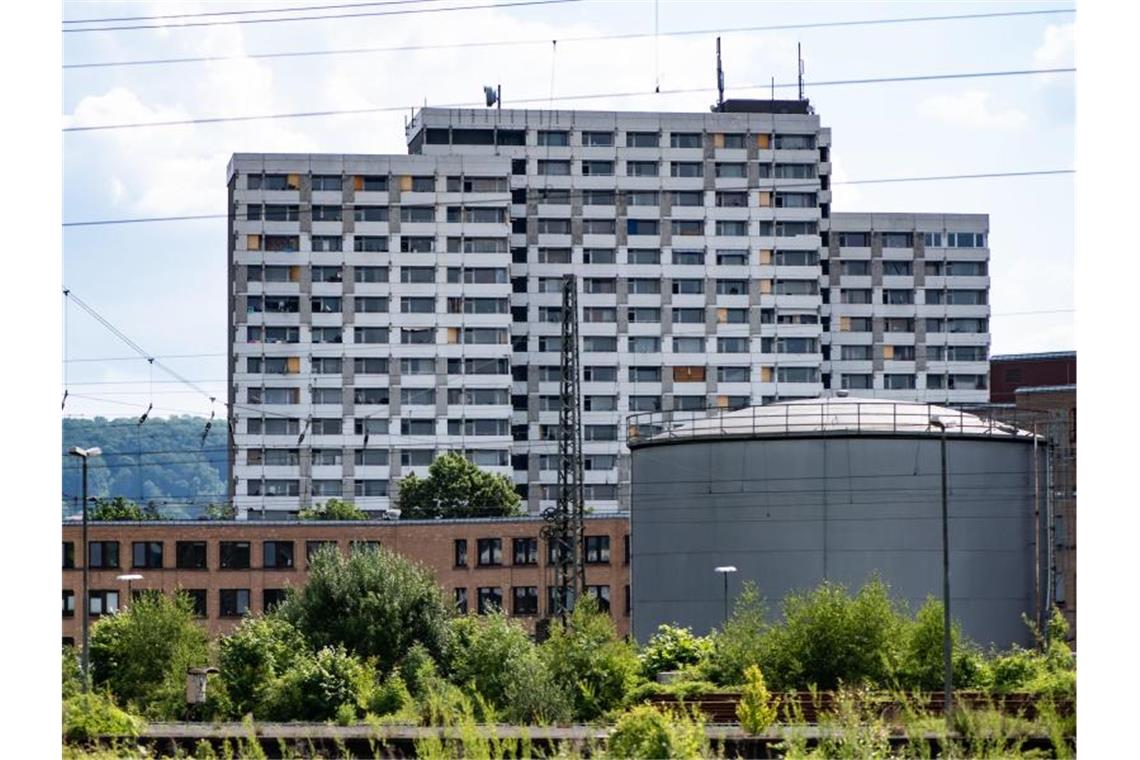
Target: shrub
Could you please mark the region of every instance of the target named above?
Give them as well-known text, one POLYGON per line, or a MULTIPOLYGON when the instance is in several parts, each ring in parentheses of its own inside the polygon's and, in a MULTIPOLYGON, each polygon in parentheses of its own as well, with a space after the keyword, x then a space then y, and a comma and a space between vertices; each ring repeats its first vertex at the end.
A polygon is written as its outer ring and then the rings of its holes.
POLYGON ((193 605, 187 594, 179 594, 172 598, 159 593, 144 594, 116 614, 102 618, 92 627, 90 649, 92 678, 95 685, 108 688, 121 704, 133 705, 148 716, 158 719, 171 719, 181 716, 185 709, 186 668, 205 665, 208 657, 206 633, 194 616, 193 605))
POLYGON ((355 506, 354 502, 331 498, 323 504, 318 504, 311 508, 301 509, 298 513, 298 519, 305 520, 359 521, 368 519, 367 513, 355 506))
POLYGON ((251 712, 260 717, 261 708, 276 680, 290 668, 298 657, 306 654, 308 645, 301 633, 289 622, 275 615, 245 618, 231 634, 222 638, 219 643, 220 678, 231 702, 233 714, 242 715, 251 712))
POLYGON ((765 607, 755 583, 747 580, 734 604, 733 613, 722 630, 712 634, 712 649, 702 668, 709 679, 720 685, 735 685, 744 682, 744 673, 748 666, 760 664, 763 650, 763 637, 767 627, 765 620, 765 607))
POLYGON ((635 649, 632 645, 618 638, 611 616, 599 612, 596 601, 589 597, 578 600, 572 613, 565 624, 557 621, 552 624, 549 638, 539 647, 542 660, 557 682, 573 699, 575 717, 581 720, 590 720, 620 705, 638 680, 639 664, 635 649))
POLYGON ((325 547, 313 556, 307 583, 278 606, 277 614, 294 625, 314 647, 342 646, 359 656, 376 658, 379 668, 386 672, 405 655, 413 644, 420 642, 436 657, 442 652, 450 606, 428 570, 385 548, 356 550, 346 557, 332 547, 325 547))
POLYGON ((607 743, 607 756, 617 758, 701 758, 709 755, 704 730, 704 722, 700 714, 675 711, 664 712, 650 705, 638 705, 625 712, 617 721, 607 743))
POLYGON ((543 663, 536 651, 532 651, 518 661, 511 670, 512 675, 505 688, 506 718, 514 723, 546 725, 570 723, 573 718, 573 701, 570 694, 543 663))
POLYGON ((695 636, 690 628, 662 624, 651 637, 639 656, 643 675, 652 680, 659 672, 675 670, 684 665, 698 665, 711 653, 713 645, 711 638, 695 636))
POLYGON ((502 611, 487 615, 458 617, 450 621, 450 635, 448 639, 447 654, 452 681, 461 687, 471 683, 476 691, 498 708, 506 705, 506 688, 516 677, 514 670, 523 659, 534 655, 534 646, 525 630, 502 611))
POLYGON ((62 698, 66 700, 82 691, 82 670, 79 655, 74 646, 63 646, 62 651, 62 665, 61 669, 62 683, 62 698))
POLYGON ((272 720, 310 720, 321 721, 342 717, 350 708, 355 719, 357 711, 366 707, 372 696, 374 678, 371 666, 350 654, 342 647, 324 647, 313 656, 297 657, 287 671, 273 684, 273 692, 267 702, 267 717, 272 720))
MULTIPOLYGON (((943 605, 941 600, 929 596, 912 621, 906 624, 898 676, 899 685, 909 689, 925 691, 935 691, 944 687, 943 640, 943 605)), ((956 687, 961 688, 980 684, 984 667, 979 651, 964 636, 959 623, 951 622, 951 645, 954 683, 956 687)))
POLYGON ((65 740, 73 742, 88 742, 104 737, 137 737, 142 727, 142 721, 117 707, 110 696, 92 692, 87 694, 76 694, 63 702, 63 735, 65 740))
POLYGON ((96 498, 94 507, 89 514, 89 519, 93 521, 146 521, 160 518, 156 511, 144 509, 137 504, 121 496, 117 496, 113 498, 96 498))
POLYGON ((761 671, 757 666, 753 665, 746 670, 745 675, 746 682, 742 690, 741 697, 736 709, 737 716, 744 731, 750 734, 757 734, 762 732, 775 722, 777 715, 777 710, 770 700, 770 696, 761 671))
POLYGON ((401 712, 414 704, 414 699, 399 672, 393 670, 378 686, 374 691, 369 706, 369 712, 379 716, 388 715, 401 712))

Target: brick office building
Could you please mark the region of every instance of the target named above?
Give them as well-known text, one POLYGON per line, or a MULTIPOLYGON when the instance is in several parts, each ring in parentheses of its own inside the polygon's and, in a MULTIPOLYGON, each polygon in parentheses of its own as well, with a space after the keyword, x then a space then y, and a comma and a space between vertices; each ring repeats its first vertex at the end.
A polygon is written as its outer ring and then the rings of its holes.
MULTIPOLYGON (((89 594, 92 619, 115 610, 128 598, 128 583, 117 579, 122 574, 139 574, 144 577, 129 584, 132 592, 157 589, 169 594, 181 588, 190 593, 212 637, 230 631, 246 612, 261 613, 282 598, 286 588, 303 586, 307 575, 307 556, 329 541, 345 552, 356 543, 373 543, 393 550, 429 568, 459 611, 481 612, 496 604, 529 628, 548 610, 553 574, 540 533, 544 523, 538 517, 385 522, 197 522, 183 521, 94 523, 89 525, 89 594)), ((609 608, 621 636, 630 630, 628 516, 621 514, 586 518, 586 580, 591 594, 609 608)), ((82 566, 75 548, 82 540, 80 523, 69 521, 63 525, 63 638, 78 643, 81 635, 82 566)))

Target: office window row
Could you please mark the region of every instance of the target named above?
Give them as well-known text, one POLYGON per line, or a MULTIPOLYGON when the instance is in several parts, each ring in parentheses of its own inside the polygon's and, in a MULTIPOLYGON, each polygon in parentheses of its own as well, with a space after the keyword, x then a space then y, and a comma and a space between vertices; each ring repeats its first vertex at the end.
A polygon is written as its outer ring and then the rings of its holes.
MULTIPOLYGON (((497 611, 503 611, 515 616, 535 616, 540 614, 539 603, 539 586, 510 586, 510 608, 505 607, 502 587, 476 587, 475 611, 480 615, 491 614, 497 611)), ((587 594, 597 600, 601 611, 610 612, 610 587, 606 585, 587 585, 587 594)), ((458 614, 468 614, 471 610, 469 592, 467 587, 458 587, 454 589, 454 606, 458 614)), ((548 609, 555 609, 560 590, 557 586, 547 586, 548 609)), ((628 603, 625 614, 629 613, 628 603)))
MULTIPOLYGON (((243 588, 218 589, 218 617, 241 617, 251 611, 251 590, 243 588)), ((120 607, 120 594, 119 590, 93 589, 89 591, 89 608, 91 617, 99 617, 116 613, 120 607)), ((208 593, 207 589, 180 589, 178 593, 184 593, 190 598, 195 616, 204 618, 209 616, 208 593)), ((262 590, 262 610, 267 613, 286 599, 286 589, 278 588, 267 588, 262 590)), ((76 595, 73 590, 65 589, 62 593, 62 617, 74 617, 76 609, 76 595)), ((160 593, 150 589, 134 589, 132 595, 135 599, 147 593, 160 593)))
MULTIPOLYGON (((252 559, 254 542, 244 541, 218 541, 218 569, 253 569, 252 559)), ((261 569, 293 569, 295 565, 295 541, 270 540, 261 542, 261 569)), ((165 544, 161 541, 131 541, 131 569, 162 569, 168 567, 165 562, 165 544)), ((175 546, 175 560, 173 569, 192 570, 207 569, 207 541, 176 541, 175 546)), ((117 569, 121 567, 119 541, 89 541, 88 556, 90 569, 117 569)), ((64 541, 62 545, 63 569, 75 569, 74 542, 64 541)), ((327 540, 305 541, 306 560, 311 561, 313 554, 325 545, 335 546, 337 541, 327 540)), ((353 549, 380 546, 377 541, 353 541, 353 549)))
MULTIPOLYGON (((476 543, 476 567, 494 567, 503 565, 503 538, 477 538, 476 543)), ((512 558, 512 566, 538 565, 538 538, 531 537, 511 538, 512 558)), ((610 537, 606 535, 585 537, 585 563, 590 564, 609 564, 611 559, 610 550, 610 537)), ((454 539, 454 567, 468 567, 468 539, 454 539)), ((559 554, 551 544, 548 548, 548 564, 556 564, 559 554)), ((628 536, 626 542, 628 547, 628 536)))

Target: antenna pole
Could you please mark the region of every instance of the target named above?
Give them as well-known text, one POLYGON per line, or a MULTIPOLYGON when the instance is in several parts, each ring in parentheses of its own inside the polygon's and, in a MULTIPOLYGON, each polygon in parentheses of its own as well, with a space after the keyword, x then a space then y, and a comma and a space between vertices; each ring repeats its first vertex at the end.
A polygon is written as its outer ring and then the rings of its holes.
POLYGON ((721 38, 718 36, 716 40, 717 68, 717 86, 718 90, 717 111, 723 111, 724 101, 724 77, 721 58, 721 38))
POLYGON ((497 111, 501 113, 501 105, 502 101, 501 96, 501 84, 497 85, 496 99, 497 107, 497 111))
POLYGON ((798 72, 798 99, 803 102, 804 98, 804 83, 803 79, 804 69, 804 63, 802 58, 801 45, 798 41, 797 46, 798 72))

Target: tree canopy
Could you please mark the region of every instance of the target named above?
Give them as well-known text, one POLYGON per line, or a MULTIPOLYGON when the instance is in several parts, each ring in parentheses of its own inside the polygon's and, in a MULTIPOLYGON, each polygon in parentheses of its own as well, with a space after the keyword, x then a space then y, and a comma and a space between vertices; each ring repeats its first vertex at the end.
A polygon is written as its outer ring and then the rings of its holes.
POLYGON ((512 516, 522 513, 521 501, 510 478, 504 475, 485 472, 470 462, 458 452, 448 452, 438 457, 431 465, 426 478, 421 478, 412 473, 399 482, 399 504, 402 519, 458 518, 512 516))
POLYGON ((355 521, 368 519, 367 514, 350 501, 331 498, 322 504, 317 504, 310 508, 301 509, 298 514, 298 518, 302 520, 322 520, 355 521))

